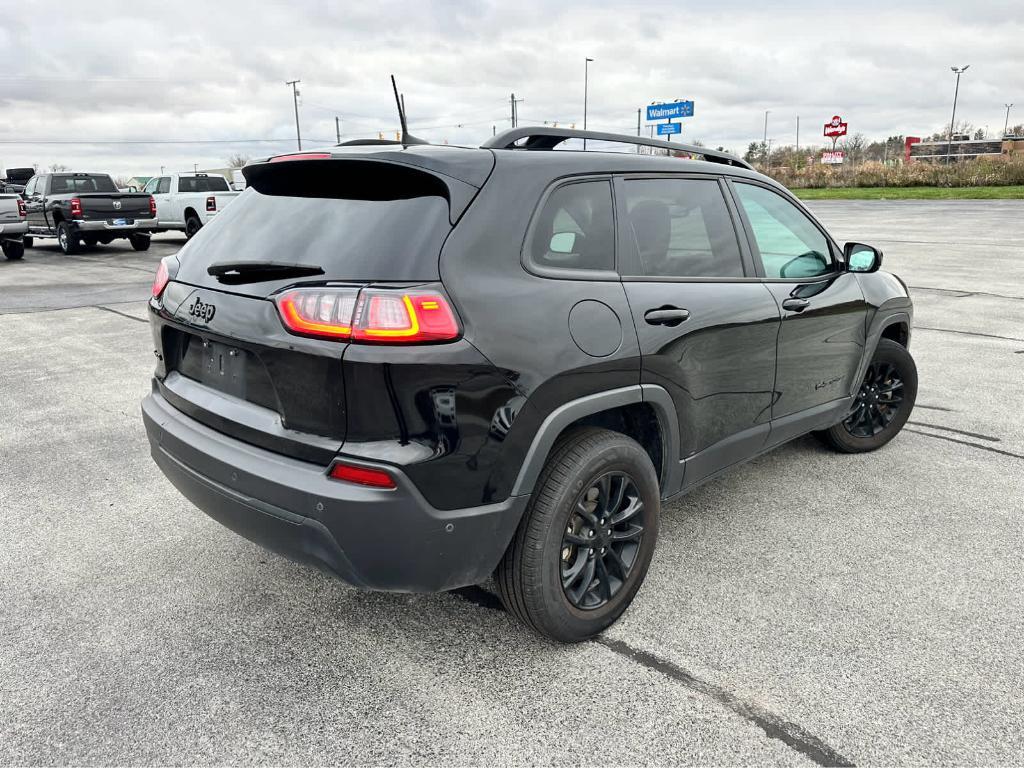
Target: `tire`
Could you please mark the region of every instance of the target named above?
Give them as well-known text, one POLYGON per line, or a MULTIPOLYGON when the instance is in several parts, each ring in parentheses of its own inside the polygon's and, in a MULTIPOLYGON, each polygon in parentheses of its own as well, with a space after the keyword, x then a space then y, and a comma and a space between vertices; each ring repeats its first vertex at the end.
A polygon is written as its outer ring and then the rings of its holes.
POLYGON ((57 233, 58 243, 62 251, 66 255, 73 255, 79 253, 81 249, 81 245, 78 237, 71 232, 66 222, 60 221, 57 226, 57 233))
POLYGON ((852 411, 844 421, 816 435, 827 445, 840 452, 855 453, 877 450, 894 438, 901 430, 909 418, 916 400, 918 377, 915 363, 907 348, 889 339, 881 339, 869 366, 852 411), (900 398, 896 406, 890 404, 894 398, 900 398))
POLYGON ((508 612, 543 636, 561 643, 579 642, 595 636, 614 623, 629 606, 644 580, 656 545, 660 512, 660 496, 656 472, 647 453, 637 442, 621 434, 593 427, 572 431, 556 445, 541 474, 526 514, 495 573, 498 594, 508 612), (602 508, 609 513, 604 520, 621 519, 605 527, 600 525, 602 508), (568 587, 563 588, 563 578, 568 579, 568 587), (623 537, 612 539, 609 532, 623 537))
POLYGON ((34 242, 33 238, 30 236, 24 236, 22 242, 25 248, 31 248, 34 242))
POLYGON ((23 258, 25 249, 24 243, 20 241, 9 240, 0 243, 0 247, 6 259, 11 260, 19 260, 23 258))
POLYGON ((139 251, 146 251, 149 249, 151 242, 151 238, 147 233, 146 235, 140 234, 133 234, 128 237, 130 243, 134 250, 139 251))
POLYGON ((186 238, 191 239, 203 227, 202 222, 198 216, 193 213, 186 218, 185 229, 186 238))

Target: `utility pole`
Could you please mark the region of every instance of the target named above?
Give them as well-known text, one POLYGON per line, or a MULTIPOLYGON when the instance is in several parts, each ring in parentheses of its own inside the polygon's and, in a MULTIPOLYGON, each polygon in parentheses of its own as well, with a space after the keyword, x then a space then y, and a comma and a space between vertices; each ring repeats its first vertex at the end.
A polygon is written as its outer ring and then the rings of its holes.
MULTIPOLYGON (((641 134, 641 120, 642 108, 637 108, 637 136, 639 137, 641 134)), ((635 151, 639 154, 642 147, 638 144, 635 151)))
POLYGON ((765 110, 764 127, 764 132, 763 137, 762 146, 765 152, 767 152, 767 134, 768 116, 771 110, 765 110))
POLYGON ((1010 109, 1015 105, 1012 103, 1004 104, 1006 111, 1006 118, 1004 123, 1004 127, 1003 138, 1005 139, 1008 133, 1008 128, 1010 109))
POLYGON ((951 69, 956 75, 956 82, 948 143, 947 148, 946 162, 947 166, 951 160, 950 156, 954 127, 960 77, 971 65, 965 65, 961 67, 952 66, 951 69))
POLYGON ((523 99, 516 99, 515 95, 513 92, 510 96, 511 124, 514 129, 518 124, 518 115, 517 104, 525 100, 523 99))
POLYGON ((336 130, 337 144, 341 144, 340 120, 339 116, 336 116, 335 119, 336 126, 336 130))
POLYGON ((796 117, 796 151, 799 155, 799 147, 800 121, 800 117, 798 114, 796 117))
MULTIPOLYGON (((585 56, 585 77, 584 100, 584 105, 583 128, 585 132, 587 129, 588 94, 588 72, 589 64, 595 60, 585 56)), ((585 137, 583 140, 583 150, 586 151, 587 141, 585 137)))
POLYGON ((294 80, 292 81, 286 81, 286 85, 290 85, 293 90, 293 100, 294 106, 297 141, 298 150, 302 149, 298 107, 298 102, 299 92, 296 85, 302 81, 300 80, 294 80))

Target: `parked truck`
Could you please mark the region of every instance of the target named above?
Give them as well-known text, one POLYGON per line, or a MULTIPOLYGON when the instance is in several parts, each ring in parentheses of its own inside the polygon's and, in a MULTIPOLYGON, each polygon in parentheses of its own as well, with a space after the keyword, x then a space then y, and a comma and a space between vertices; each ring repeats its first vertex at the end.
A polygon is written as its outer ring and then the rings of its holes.
POLYGON ((143 192, 152 195, 156 205, 157 226, 162 230, 183 230, 189 239, 240 193, 231 190, 227 178, 217 174, 193 173, 189 174, 172 174, 155 177, 148 182, 143 192))
POLYGON ((29 181, 23 194, 27 213, 28 234, 24 239, 25 247, 32 247, 35 238, 56 238, 63 252, 68 255, 80 252, 83 247, 92 248, 99 244, 107 244, 118 238, 127 238, 136 251, 148 250, 155 221, 155 206, 151 195, 139 193, 120 193, 109 175, 90 173, 51 173, 36 175, 29 181))
POLYGON ((23 237, 27 229, 25 206, 20 194, 0 194, 0 247, 4 256, 9 260, 17 260, 22 258, 24 253, 24 246, 23 237))

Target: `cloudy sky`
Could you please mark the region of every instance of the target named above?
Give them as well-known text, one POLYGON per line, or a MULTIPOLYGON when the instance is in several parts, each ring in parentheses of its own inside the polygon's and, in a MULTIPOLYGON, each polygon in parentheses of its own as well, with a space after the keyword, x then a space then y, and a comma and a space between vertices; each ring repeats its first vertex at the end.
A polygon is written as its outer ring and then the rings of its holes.
POLYGON ((836 112, 869 138, 932 133, 948 123, 954 83, 950 65, 971 64, 961 84, 958 116, 993 132, 1002 131, 1006 102, 1018 102, 1010 122, 1024 122, 1024 17, 1020 0, 863 0, 803 2, 736 0, 696 3, 674 0, 511 2, 438 1, 353 3, 300 0, 276 3, 237 0, 58 3, 29 0, 0 0, 0 167, 55 164, 126 175, 219 166, 231 154, 266 155, 296 146, 290 79, 302 79, 300 115, 305 147, 334 141, 336 115, 341 117, 343 139, 394 131, 398 125, 387 75, 394 72, 406 97, 411 131, 431 141, 475 144, 509 126, 509 93, 519 97, 520 124, 551 122, 582 125, 584 58, 590 56, 589 128, 635 133, 637 108, 654 100, 693 99, 697 114, 684 122, 683 137, 740 151, 763 134, 765 109, 769 111, 768 135, 778 143, 794 143, 797 114, 801 119, 801 143, 821 143, 822 124, 836 112))

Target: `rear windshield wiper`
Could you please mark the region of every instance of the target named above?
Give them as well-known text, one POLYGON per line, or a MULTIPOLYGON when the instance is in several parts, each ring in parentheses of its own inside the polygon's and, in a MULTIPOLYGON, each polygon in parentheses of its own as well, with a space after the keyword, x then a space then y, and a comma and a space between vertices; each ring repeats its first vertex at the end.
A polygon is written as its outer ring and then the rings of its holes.
POLYGON ((266 261, 252 262, 240 262, 220 262, 210 265, 207 270, 208 274, 217 278, 219 282, 227 284, 241 284, 290 278, 323 275, 324 271, 320 266, 296 263, 266 261))

